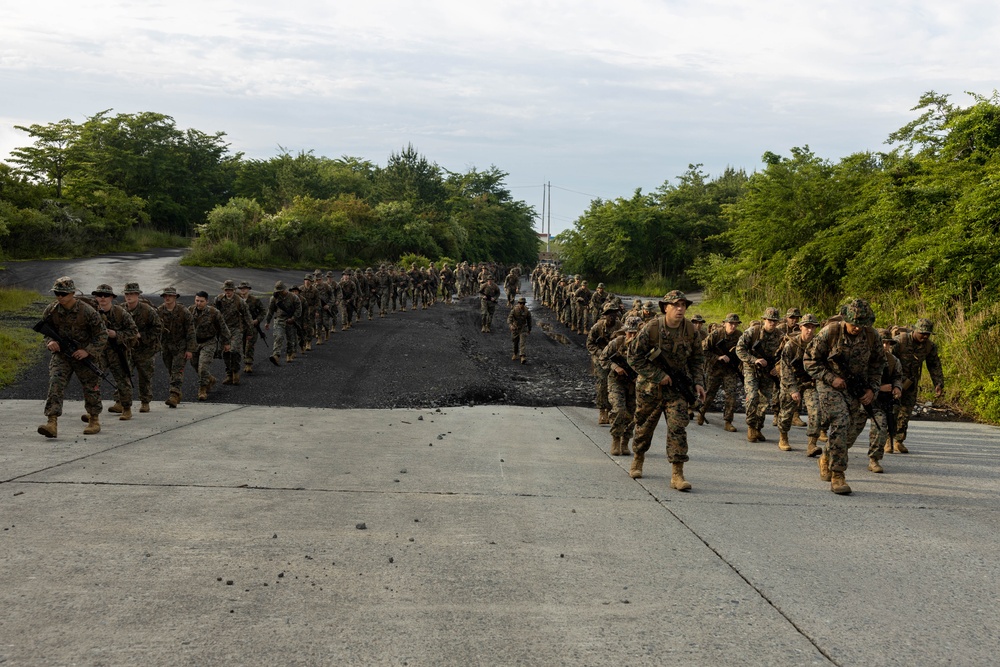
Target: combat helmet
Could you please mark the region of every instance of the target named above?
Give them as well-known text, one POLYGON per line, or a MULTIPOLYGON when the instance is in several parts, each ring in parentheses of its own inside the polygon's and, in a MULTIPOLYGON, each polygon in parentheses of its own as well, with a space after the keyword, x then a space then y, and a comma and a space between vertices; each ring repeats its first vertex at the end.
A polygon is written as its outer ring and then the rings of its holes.
POLYGON ((765 311, 762 317, 763 320, 779 321, 782 319, 779 312, 777 308, 771 307, 765 309, 765 311))
POLYGON ((233 280, 229 279, 224 281, 222 286, 223 290, 231 289, 235 290, 236 288, 235 282, 233 280))
POLYGON ((123 292, 125 294, 133 293, 138 294, 142 294, 142 291, 139 286, 138 282, 130 282, 125 285, 123 292))
POLYGON ((113 298, 116 297, 113 289, 111 285, 107 284, 99 284, 91 294, 94 296, 109 296, 113 298))
POLYGON ((56 279, 51 290, 53 293, 60 294, 71 294, 76 292, 76 288, 74 280, 68 276, 64 276, 56 279))
POLYGON ((685 302, 689 308, 694 302, 686 297, 685 293, 679 290, 673 290, 669 292, 659 301, 659 305, 661 312, 664 312, 666 305, 675 303, 681 301, 685 302))
POLYGON ((626 317, 623 324, 623 331, 627 333, 632 332, 636 332, 640 329, 644 322, 643 318, 638 315, 631 315, 626 317))
POLYGON ((844 321, 850 324, 858 326, 874 325, 875 317, 873 312, 867 301, 859 298, 855 298, 842 305, 839 313, 844 321))
POLYGON ((915 333, 920 333, 930 335, 934 333, 934 324, 929 318, 919 318, 913 328, 915 333))

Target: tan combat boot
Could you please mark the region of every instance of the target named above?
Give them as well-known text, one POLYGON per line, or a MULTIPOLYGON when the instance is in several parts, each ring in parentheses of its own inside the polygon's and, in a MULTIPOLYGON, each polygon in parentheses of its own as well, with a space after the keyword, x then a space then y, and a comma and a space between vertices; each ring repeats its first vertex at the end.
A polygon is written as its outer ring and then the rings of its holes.
POLYGON ((821 430, 819 437, 818 435, 818 440, 824 442, 828 442, 828 437, 827 432, 824 428, 824 430, 821 430))
POLYGON ((168 398, 164 403, 170 408, 176 408, 179 403, 181 399, 181 395, 177 392, 171 391, 168 398))
POLYGON ((893 442, 892 438, 887 438, 884 447, 884 454, 890 454, 894 453, 893 442))
POLYGON ((632 462, 629 473, 631 478, 636 479, 642 478, 642 471, 644 459, 644 454, 635 453, 632 462))
POLYGON ((231 385, 232 383, 232 374, 231 372, 227 370, 225 379, 223 380, 222 384, 225 385, 231 385))
POLYGON ((247 362, 244 366, 243 373, 246 374, 252 374, 253 370, 252 365, 248 363, 247 362))
POLYGON ((123 421, 127 421, 132 419, 132 415, 131 406, 127 407, 124 407, 123 411, 119 418, 119 420, 123 421))
POLYGON ((817 456, 821 454, 822 450, 817 444, 817 438, 814 436, 808 439, 806 456, 813 457, 817 456))
POLYGON ((57 417, 53 416, 49 416, 46 424, 39 426, 37 430, 39 434, 49 438, 57 438, 57 417))
POLYGON ((845 477, 844 472, 840 471, 833 471, 831 474, 831 491, 836 494, 843 495, 850 494, 852 491, 851 487, 847 484, 845 477))
POLYGON ((601 409, 599 412, 599 416, 598 425, 609 425, 610 423, 608 412, 609 411, 605 409, 601 409))
POLYGON ((756 434, 757 432, 755 428, 748 426, 747 429, 747 442, 756 442, 757 438, 756 434))
POLYGON ((523 354, 520 358, 520 362, 522 365, 526 365, 527 361, 526 356, 523 356, 523 354))
POLYGON ((904 445, 902 441, 894 441, 894 447, 895 453, 899 453, 904 454, 908 453, 908 449, 904 445))
POLYGON ((831 472, 829 466, 829 459, 826 452, 821 452, 820 456, 818 459, 818 464, 821 481, 831 481, 831 472))
POLYGON ((318 346, 323 344, 324 342, 322 335, 318 335, 314 341, 314 345, 318 346))
POLYGON ((150 412, 150 403, 147 401, 142 401, 141 403, 139 412, 142 413, 146 413, 150 412))
POLYGON ((620 455, 630 455, 631 453, 629 446, 629 437, 622 437, 620 444, 620 455))
POLYGON ((884 470, 877 459, 870 457, 869 459, 868 470, 874 473, 883 473, 884 470))
POLYGON ((670 484, 671 488, 681 491, 687 491, 692 488, 691 484, 685 480, 683 473, 683 463, 672 463, 672 474, 670 484))
POLYGON ((207 387, 207 391, 211 391, 217 383, 217 379, 214 375, 210 375, 207 387))
POLYGON ((731 421, 726 421, 724 425, 724 431, 729 432, 736 432, 737 430, 733 425, 731 421))
POLYGON ((240 383, 240 376, 238 372, 234 372, 232 376, 232 385, 239 385, 240 383))
POLYGON ((799 427, 805 427, 808 425, 804 422, 803 422, 798 414, 794 414, 791 423, 792 426, 799 427))
POLYGON ((620 455, 621 448, 620 444, 621 440, 619 436, 613 436, 612 441, 611 451, 611 455, 616 456, 620 455))
POLYGON ((518 358, 517 352, 511 355, 511 360, 515 360, 515 362, 518 358))
POLYGON ((123 413, 123 407, 120 401, 116 401, 113 406, 108 408, 108 412, 115 413, 123 413))
POLYGON ((313 350, 312 349, 311 341, 308 339, 305 343, 304 350, 306 352, 313 350))
POLYGON ((779 437, 778 448, 783 451, 792 451, 792 448, 788 440, 787 432, 779 432, 779 437))
POLYGON ((291 354, 286 354, 286 363, 292 363, 294 360, 294 356, 291 354))
POLYGON ((704 411, 699 410, 696 415, 696 424, 700 426, 705 424, 707 422, 704 411))
POLYGON ((206 401, 208 397, 208 387, 206 386, 199 387, 199 391, 197 399, 199 401, 206 401))
POLYGON ((99 433, 101 431, 101 427, 99 421, 99 416, 95 414, 96 415, 90 415, 89 422, 88 426, 84 429, 83 434, 86 435, 91 435, 99 433))

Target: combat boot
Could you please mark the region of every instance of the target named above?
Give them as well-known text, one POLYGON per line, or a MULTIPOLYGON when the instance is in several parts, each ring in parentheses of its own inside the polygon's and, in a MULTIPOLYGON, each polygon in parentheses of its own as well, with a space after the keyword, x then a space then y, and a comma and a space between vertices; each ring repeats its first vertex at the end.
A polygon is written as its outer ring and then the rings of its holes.
POLYGON ((613 436, 612 441, 611 452, 610 452, 612 456, 616 456, 620 455, 621 449, 621 440, 619 436, 613 436))
POLYGON ((239 385, 240 383, 240 376, 238 372, 234 372, 232 375, 232 385, 239 385))
POLYGON ((146 401, 141 402, 139 413, 146 413, 150 412, 150 402, 146 401))
POLYGON ((518 355, 515 353, 513 354, 512 355, 511 360, 516 360, 518 359, 518 355))
POLYGON ((206 401, 208 397, 208 386, 200 386, 197 401, 206 401))
POLYGON ((39 434, 49 438, 57 438, 57 416, 49 416, 46 424, 39 426, 37 430, 39 434))
POLYGON ((870 457, 869 459, 868 470, 874 473, 883 473, 884 470, 877 459, 870 457))
POLYGON ((313 350, 312 349, 311 341, 308 339, 305 343, 304 350, 306 352, 313 350))
POLYGON ((756 441, 760 442, 764 442, 768 439, 765 437, 760 429, 756 429, 756 441))
POLYGON ((756 442, 757 440, 756 433, 756 429, 751 426, 747 426, 747 442, 756 442))
POLYGON ((620 455, 624 456, 632 454, 629 448, 629 437, 623 436, 620 441, 620 455))
POLYGON ((221 384, 226 385, 231 385, 232 383, 232 374, 228 369, 226 373, 226 377, 221 384))
POLYGON ((177 392, 171 391, 168 398, 164 403, 170 408, 176 408, 179 403, 181 399, 181 395, 177 392))
POLYGON ((698 411, 696 415, 696 424, 700 426, 708 422, 705 417, 705 413, 702 411, 698 411))
POLYGON ((253 370, 251 364, 248 363, 244 365, 243 373, 246 374, 252 374, 253 370))
POLYGON ((779 414, 775 413, 772 420, 772 425, 776 427, 779 425, 779 414))
POLYGON ((214 375, 210 375, 207 387, 207 391, 211 391, 217 383, 217 379, 214 375))
POLYGON ((681 491, 687 491, 692 488, 691 484, 685 480, 683 473, 684 463, 672 463, 672 474, 670 484, 671 488, 681 491))
POLYGON ((899 453, 904 454, 908 453, 908 449, 904 445, 902 441, 894 441, 894 447, 895 453, 899 453))
POLYGON ((629 474, 632 479, 638 479, 642 478, 642 471, 644 459, 644 454, 634 453, 633 460, 630 469, 629 474))
POLYGON ((840 471, 833 471, 831 474, 831 491, 836 494, 843 495, 850 494, 852 491, 851 487, 847 484, 845 477, 844 472, 840 471))
POLYGON ((814 457, 819 455, 823 451, 817 444, 817 438, 814 436, 808 439, 806 456, 810 457, 814 457))
POLYGON ((828 442, 828 437, 827 432, 824 428, 824 430, 821 430, 819 437, 818 435, 818 440, 824 442, 828 442))
POLYGON ((724 431, 729 432, 736 432, 737 430, 733 425, 731 421, 726 421, 724 424, 724 431))
POLYGON ((601 425, 609 425, 610 423, 609 417, 607 409, 600 409, 599 413, 599 417, 598 424, 601 425))
POLYGON ((131 407, 124 407, 122 414, 119 416, 119 420, 123 421, 127 421, 132 419, 132 414, 131 407))
POLYGON ((318 346, 323 344, 323 339, 321 336, 317 336, 314 342, 315 345, 318 346))
POLYGON ((84 429, 83 434, 86 435, 91 435, 99 433, 101 431, 101 427, 99 421, 99 415, 90 415, 89 422, 88 426, 84 429))
POLYGON ((792 451, 792 448, 788 440, 787 432, 780 431, 779 434, 778 448, 783 451, 792 451))
POLYGON ((808 425, 804 422, 803 422, 798 414, 793 414, 793 418, 790 425, 797 427, 805 427, 808 425))
POLYGON ((820 456, 818 459, 818 465, 820 473, 820 477, 821 481, 831 481, 831 472, 829 466, 829 458, 827 452, 821 452, 820 456))
POLYGON ((289 353, 290 354, 286 354, 286 363, 292 363, 294 359, 294 357, 293 355, 289 353))
POLYGON ((113 406, 108 408, 108 412, 115 413, 123 413, 123 407, 120 401, 116 401, 113 406))
POLYGON ((520 363, 524 366, 527 362, 526 356, 523 356, 523 354, 520 358, 520 363))
POLYGON ((277 366, 281 365, 279 363, 278 356, 276 355, 270 355, 269 360, 273 365, 277 366))
POLYGON ((884 448, 884 454, 890 454, 894 453, 893 442, 892 437, 888 437, 886 441, 884 448))

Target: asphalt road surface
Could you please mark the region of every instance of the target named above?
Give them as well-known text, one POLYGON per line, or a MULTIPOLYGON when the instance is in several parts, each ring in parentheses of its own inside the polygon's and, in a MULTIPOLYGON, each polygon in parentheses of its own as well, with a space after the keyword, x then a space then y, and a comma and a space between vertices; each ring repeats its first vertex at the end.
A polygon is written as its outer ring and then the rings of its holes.
MULTIPOLYGON (((507 309, 504 296, 497 307, 492 334, 480 333, 479 297, 467 298, 450 305, 439 302, 426 310, 393 313, 384 319, 363 320, 288 364, 277 368, 269 363, 271 334, 256 346, 254 371, 236 387, 217 385, 208 402, 335 408, 383 408, 494 404, 541 406, 593 404, 593 385, 583 336, 574 334, 533 302, 527 279, 521 284, 536 320, 529 342, 529 364, 523 365, 510 360, 512 348, 506 325, 507 309)), ((0 284, 33 289, 47 295, 55 278, 65 275, 73 277, 80 291, 88 293, 101 283, 109 283, 120 293, 126 282, 136 281, 155 306, 162 302, 157 294, 168 285, 177 287, 183 304, 192 304, 195 291, 204 290, 214 299, 225 279, 249 280, 255 294, 267 298, 276 280, 299 285, 305 272, 291 271, 189 267, 179 265, 182 250, 161 250, 144 253, 112 255, 78 260, 10 263, 0 275, 0 284)), ((40 398, 47 394, 47 358, 42 358, 16 383, 0 391, 0 400, 40 398)), ((154 400, 163 401, 167 395, 167 376, 159 360, 154 378, 154 400)), ((187 401, 197 396, 196 374, 190 364, 185 374, 183 393, 187 401)), ((78 383, 70 383, 67 399, 83 398, 78 383)), ((215 376, 225 376, 221 359, 212 366, 215 376)), ((110 387, 105 384, 104 395, 110 396, 110 387)))

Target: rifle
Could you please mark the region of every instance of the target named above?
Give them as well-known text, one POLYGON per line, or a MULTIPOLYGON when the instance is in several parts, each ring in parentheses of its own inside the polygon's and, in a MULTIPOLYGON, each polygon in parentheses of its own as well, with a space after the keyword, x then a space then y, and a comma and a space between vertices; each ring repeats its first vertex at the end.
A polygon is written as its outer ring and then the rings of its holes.
POLYGON ((886 416, 889 437, 894 441, 897 432, 896 407, 900 405, 900 401, 894 397, 891 392, 882 392, 878 392, 876 400, 886 416))
POLYGON ((255 326, 256 330, 258 333, 262 341, 266 344, 266 336, 260 325, 259 319, 257 320, 255 326))
POLYGON ((33 330, 53 340, 59 344, 60 348, 60 353, 74 361, 79 361, 96 374, 102 379, 106 381, 117 391, 119 386, 111 379, 106 371, 102 371, 94 362, 92 357, 88 356, 82 360, 75 360, 72 356, 79 348, 75 341, 61 336, 51 324, 46 320, 41 320, 33 326, 33 330))
MULTIPOLYGON (((849 373, 847 360, 843 357, 843 351, 830 357, 829 360, 835 362, 840 370, 843 372, 843 378, 847 384, 847 392, 852 396, 860 400, 870 388, 867 383, 861 378, 849 373)), ((861 404, 869 418, 875 419, 874 411, 871 404, 861 404)))
POLYGON ((750 348, 751 352, 757 351, 759 357, 764 359, 767 363, 766 367, 762 367, 756 364, 753 364, 754 372, 760 375, 762 374, 772 378, 776 381, 779 379, 770 375, 771 371, 774 370, 777 364, 777 360, 774 358, 764 354, 762 349, 758 350, 758 346, 762 346, 763 340, 759 338, 750 348))
POLYGON ((609 361, 619 366, 625 371, 625 375, 629 382, 637 381, 638 375, 628 363, 624 356, 619 352, 609 357, 609 361))
POLYGON ((670 378, 672 388, 676 391, 687 401, 689 405, 694 405, 697 400, 691 379, 684 373, 671 367, 663 357, 659 348, 655 348, 645 358, 666 374, 670 378))
POLYGON ((728 356, 729 360, 726 364, 732 368, 742 379, 743 374, 740 360, 735 353, 736 342, 726 348, 723 341, 719 341, 712 349, 719 356, 728 356))
POLYGON ((132 374, 132 370, 128 360, 127 354, 124 346, 115 339, 109 337, 108 342, 114 350, 118 359, 120 365, 130 386, 134 386, 131 375, 132 374))

